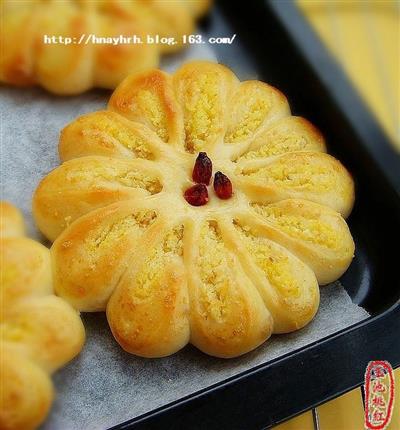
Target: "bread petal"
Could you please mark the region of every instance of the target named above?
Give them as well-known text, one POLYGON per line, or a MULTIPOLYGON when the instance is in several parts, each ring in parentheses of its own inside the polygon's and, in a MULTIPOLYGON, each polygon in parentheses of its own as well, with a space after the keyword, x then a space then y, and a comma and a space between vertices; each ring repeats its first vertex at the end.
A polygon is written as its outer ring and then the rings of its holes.
POLYGON ((69 301, 75 308, 84 311, 96 311, 105 310, 107 302, 109 298, 132 259, 134 254, 140 252, 139 241, 144 232, 157 220, 157 213, 152 209, 137 205, 132 201, 116 203, 89 213, 81 217, 62 233, 54 243, 51 249, 53 264, 55 289, 57 294, 69 301))
POLYGON ((184 147, 187 152, 192 153, 196 153, 200 151, 212 151, 213 147, 222 141, 225 131, 226 106, 233 89, 238 83, 237 79, 231 71, 221 65, 208 62, 199 62, 191 62, 183 66, 174 74, 173 81, 177 99, 182 109, 184 125, 184 147))
POLYGON ((111 111, 116 112, 132 121, 142 123, 158 135, 161 140, 174 146, 178 146, 182 138, 183 128, 179 107, 175 98, 172 86, 172 81, 169 75, 159 70, 153 70, 137 75, 133 75, 129 76, 120 84, 111 97, 108 106, 111 111))
POLYGON ((64 128, 61 133, 59 147, 60 158, 63 162, 75 158, 85 156, 96 155, 120 158, 141 158, 153 160, 158 148, 162 145, 157 136, 140 123, 134 123, 116 113, 106 110, 87 114, 78 118, 64 128))
POLYGON ((41 244, 30 239, 22 237, 16 238, 7 238, 0 240, 1 268, 0 266, 1 278, 1 292, 0 321, 6 319, 10 310, 20 301, 26 298, 44 296, 53 292, 52 285, 50 255, 49 250, 41 244))
POLYGON ((78 313, 66 302, 60 298, 53 295, 42 297, 36 297, 23 300, 10 309, 7 319, 0 327, 2 341, 17 350, 18 349, 48 372, 52 372, 67 363, 79 353, 83 346, 85 338, 85 333, 83 325, 78 313))
POLYGON ((244 154, 239 157, 237 161, 256 159, 261 159, 290 152, 306 151, 321 152, 326 152, 324 139, 320 132, 308 121, 304 118, 293 116, 288 116, 271 123, 255 137, 244 154))
POLYGON ((272 316, 274 324, 274 333, 285 333, 297 330, 308 324, 315 315, 319 305, 319 290, 318 283, 314 274, 310 268, 286 249, 268 238, 262 229, 257 229, 251 225, 251 220, 235 220, 230 229, 235 230, 232 236, 232 247, 235 249, 245 271, 257 288, 265 304, 272 316))
POLYGON ((160 229, 143 238, 139 245, 141 250, 139 258, 130 259, 130 268, 123 277, 109 301, 107 307, 107 317, 114 336, 121 346, 128 352, 145 357, 160 357, 173 354, 188 343, 190 334, 189 323, 187 280, 182 258, 183 250, 183 226, 177 226, 171 229, 160 229))
MULTIPOLYGON (((258 219, 258 223, 262 225, 268 237, 285 247, 312 268, 317 277, 319 284, 326 284, 339 278, 348 268, 354 255, 355 246, 348 225, 339 213, 325 206, 304 200, 296 199, 290 199, 271 204, 265 204, 253 203, 252 207, 258 219)), ((253 215, 243 214, 244 219, 253 215)))
POLYGON ((328 154, 317 152, 294 152, 262 160, 249 161, 240 165, 237 169, 241 187, 253 202, 274 202, 290 198, 298 198, 308 200, 328 206, 347 217, 352 210, 354 199, 354 183, 349 173, 340 162, 328 154))
POLYGON ((243 271, 233 251, 226 246, 221 235, 220 226, 214 221, 204 222, 200 229, 195 228, 189 252, 187 266, 190 273, 188 278, 190 303, 191 341, 194 345, 204 352, 214 356, 226 358, 238 356, 254 349, 270 337, 273 325, 271 316, 264 304, 262 299, 255 287, 243 271))
POLYGON ((37 365, 17 352, 10 350, 1 344, 0 359, 0 428, 10 430, 34 430, 43 422, 47 415, 51 405, 54 396, 52 383, 48 375, 37 365))
POLYGON ((42 232, 51 240, 55 240, 60 233, 77 218, 95 209, 106 206, 115 202, 143 197, 161 192, 162 186, 162 175, 156 165, 150 161, 140 159, 126 160, 97 156, 87 156, 67 161, 53 171, 45 178, 41 182, 35 192, 33 199, 33 213, 37 224, 42 232))
POLYGON ((11 204, 5 201, 0 201, 0 238, 15 237, 23 237, 25 234, 25 226, 23 218, 21 212, 11 204))

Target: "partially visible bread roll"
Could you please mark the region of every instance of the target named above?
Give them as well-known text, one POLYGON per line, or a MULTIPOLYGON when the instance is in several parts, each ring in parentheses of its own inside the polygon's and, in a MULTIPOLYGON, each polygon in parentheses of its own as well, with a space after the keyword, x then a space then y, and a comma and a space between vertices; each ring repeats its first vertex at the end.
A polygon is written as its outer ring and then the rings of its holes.
POLYGON ((198 0, 165 2, 164 0, 77 0, 2 0, 1 9, 0 50, 2 54, 0 60, 0 81, 11 85, 20 86, 41 85, 49 91, 61 95, 68 95, 81 93, 93 87, 113 89, 129 74, 146 70, 158 66, 161 54, 177 51, 183 47, 183 35, 191 35, 194 30, 195 19, 205 12, 209 5, 209 0, 198 0), (157 43, 156 37, 164 39, 163 43, 157 43), (166 43, 167 38, 176 40, 166 43))
POLYGON ((1 277, 0 350, 1 354, 0 375, 0 428, 6 430, 36 429, 46 417, 53 399, 53 386, 49 375, 75 357, 82 349, 85 337, 84 327, 78 313, 67 302, 53 295, 50 256, 49 250, 41 244, 22 236, 24 230, 22 217, 19 211, 7 202, 0 202, 1 221, 0 226, 1 277))
POLYGON ((0 428, 3 430, 32 430, 38 427, 47 415, 50 409, 54 396, 54 391, 52 382, 48 375, 48 373, 30 359, 19 353, 0 344, 0 372, 1 376, 0 405, 0 428))
POLYGON ((1 239, 9 237, 19 237, 24 236, 25 232, 25 228, 23 219, 22 215, 19 210, 9 203, 5 201, 0 202, 0 237, 1 239))

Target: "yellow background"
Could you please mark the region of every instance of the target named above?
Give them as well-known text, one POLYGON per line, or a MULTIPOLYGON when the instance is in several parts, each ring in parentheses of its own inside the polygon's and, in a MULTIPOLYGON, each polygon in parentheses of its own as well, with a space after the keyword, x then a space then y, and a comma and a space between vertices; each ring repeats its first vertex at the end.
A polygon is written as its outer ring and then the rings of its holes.
POLYGON ((298 5, 323 41, 345 70, 353 83, 378 119, 394 145, 400 150, 400 128, 399 124, 400 112, 400 90, 399 86, 400 60, 400 1, 389 0, 297 0, 298 5))

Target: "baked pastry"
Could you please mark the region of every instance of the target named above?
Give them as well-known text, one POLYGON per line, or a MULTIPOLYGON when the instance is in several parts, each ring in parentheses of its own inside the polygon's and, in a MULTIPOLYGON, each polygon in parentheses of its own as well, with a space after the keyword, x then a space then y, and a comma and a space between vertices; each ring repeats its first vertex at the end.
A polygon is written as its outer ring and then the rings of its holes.
POLYGON ((129 74, 142 71, 158 65, 160 54, 175 51, 183 47, 182 36, 193 33, 195 19, 205 12, 209 5, 209 0, 178 0, 171 2, 160 0, 49 0, 1 0, 1 10, 0 49, 2 53, 0 60, 0 81, 17 86, 25 86, 37 84, 56 94, 78 94, 93 87, 114 88, 129 74), (175 43, 147 43, 147 35, 154 37, 175 39, 175 43), (126 38, 115 44, 101 43, 102 39, 121 36, 126 38), (134 35, 140 38, 140 43, 126 40, 134 35), (44 42, 45 34, 49 38, 44 42))
POLYGON ((257 347, 273 333, 285 333, 301 328, 313 318, 319 305, 319 285, 334 281, 347 269, 353 257, 354 243, 344 218, 350 213, 354 198, 353 180, 341 163, 326 153, 323 137, 306 119, 291 116, 286 97, 275 88, 258 81, 240 82, 228 68, 211 62, 193 62, 183 66, 172 76, 158 69, 126 78, 111 96, 107 110, 82 115, 62 131, 59 148, 62 164, 40 182, 33 199, 34 216, 41 231, 54 243, 51 249, 57 293, 81 311, 106 311, 112 334, 126 351, 146 357, 170 355, 190 342, 208 354, 221 357, 235 357, 257 347))
POLYGON ((0 244, 1 257, 0 360, 1 389, 0 394, 0 429, 5 430, 27 430, 36 428, 46 417, 53 399, 53 386, 49 374, 64 365, 79 353, 84 343, 84 328, 78 313, 64 300, 52 294, 50 251, 39 243, 25 237, 22 217, 18 210, 7 202, 0 202, 1 235, 0 244))

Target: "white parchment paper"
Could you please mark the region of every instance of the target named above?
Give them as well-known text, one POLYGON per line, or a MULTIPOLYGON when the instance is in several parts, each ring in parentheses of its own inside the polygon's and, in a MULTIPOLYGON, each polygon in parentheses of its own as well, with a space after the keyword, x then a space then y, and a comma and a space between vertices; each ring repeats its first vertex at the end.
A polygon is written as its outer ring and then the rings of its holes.
MULTIPOLYGON (((87 332, 87 343, 82 353, 66 367, 56 373, 54 377, 57 395, 52 411, 43 429, 56 430, 105 429, 204 388, 229 377, 323 338, 368 317, 367 312, 353 303, 341 285, 336 283, 322 288, 320 309, 315 319, 304 329, 288 335, 275 336, 256 350, 238 359, 224 360, 208 357, 190 346, 171 357, 152 360, 139 358, 125 353, 113 339, 104 314, 87 314, 83 317, 87 332)), ((110 95, 108 91, 93 91, 77 97, 64 98, 53 96, 40 89, 25 90, 2 87, 0 98, 1 120, 1 187, 2 199, 8 200, 23 210, 31 238, 42 239, 32 222, 31 205, 32 194, 41 178, 59 164, 57 149, 59 131, 69 122, 81 114, 104 108, 110 95)), ((205 46, 190 48, 179 56, 165 61, 164 67, 171 70, 184 60, 192 58, 214 59, 212 52, 205 46)))

